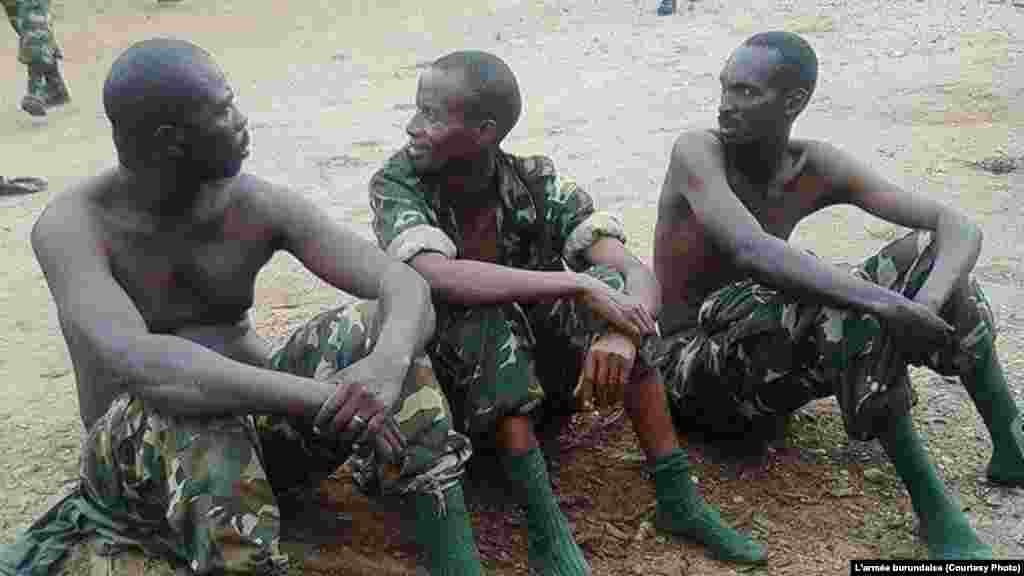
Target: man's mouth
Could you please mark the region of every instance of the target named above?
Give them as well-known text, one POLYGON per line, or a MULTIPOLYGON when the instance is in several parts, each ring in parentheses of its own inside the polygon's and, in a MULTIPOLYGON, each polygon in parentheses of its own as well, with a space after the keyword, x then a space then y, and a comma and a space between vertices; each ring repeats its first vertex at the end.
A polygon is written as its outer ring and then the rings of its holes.
POLYGON ((731 118, 726 118, 720 117, 718 120, 719 127, 722 132, 733 133, 738 132, 741 126, 741 123, 735 119, 731 118))
POLYGON ((244 158, 249 156, 250 152, 250 145, 251 141, 250 134, 248 130, 244 130, 242 137, 242 141, 239 148, 240 150, 240 155, 244 158))

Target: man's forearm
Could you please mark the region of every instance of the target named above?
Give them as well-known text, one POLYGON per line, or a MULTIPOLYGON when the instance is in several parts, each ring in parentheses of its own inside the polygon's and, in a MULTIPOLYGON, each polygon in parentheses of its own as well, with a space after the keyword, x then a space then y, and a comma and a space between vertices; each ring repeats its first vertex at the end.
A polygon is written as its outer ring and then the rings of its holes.
POLYGON ((333 386, 314 380, 241 363, 180 337, 167 335, 148 335, 105 355, 115 377, 123 379, 127 384, 127 389, 166 413, 187 416, 221 416, 254 413, 270 413, 312 418, 333 391, 333 386))
POLYGON ((579 295, 584 285, 578 274, 571 272, 544 272, 518 269, 474 260, 446 260, 442 262, 431 262, 419 269, 437 295, 446 301, 469 306, 501 304, 511 302, 532 303, 579 295))
POLYGON ((778 238, 768 236, 748 249, 737 260, 740 266, 766 285, 832 306, 854 309, 865 312, 876 313, 883 305, 903 296, 877 285, 860 279, 820 260, 812 255, 796 249, 778 238))
POLYGON ((429 286, 425 280, 410 267, 396 262, 381 283, 378 312, 381 318, 381 330, 373 352, 380 354, 385 353, 391 356, 393 360, 408 363, 415 357, 420 354, 434 333, 435 327, 435 314, 431 299, 429 286))
POLYGON ((660 285, 652 271, 641 263, 638 262, 634 265, 629 267, 625 272, 626 291, 639 299, 652 317, 657 318, 662 307, 660 285))
POLYGON ((941 219, 932 239, 936 256, 931 272, 915 296, 914 300, 937 311, 945 304, 958 282, 966 277, 973 270, 981 250, 982 240, 981 230, 961 215, 954 213, 946 213, 941 219))

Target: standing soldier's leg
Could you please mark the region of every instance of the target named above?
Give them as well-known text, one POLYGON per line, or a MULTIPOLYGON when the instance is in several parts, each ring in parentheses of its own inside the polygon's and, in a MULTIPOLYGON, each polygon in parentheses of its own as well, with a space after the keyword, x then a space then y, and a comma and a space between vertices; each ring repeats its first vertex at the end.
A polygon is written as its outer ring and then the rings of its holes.
POLYGON ((20 33, 17 26, 17 4, 16 0, 0 0, 0 3, 3 7, 10 23, 15 32, 20 36, 20 33))
POLYGON ((28 67, 28 84, 26 96, 22 99, 22 109, 34 116, 42 116, 46 114, 46 108, 61 105, 70 101, 70 96, 59 70, 59 61, 63 56, 56 43, 50 21, 49 0, 17 0, 16 28, 20 33, 19 48, 19 60, 28 67))

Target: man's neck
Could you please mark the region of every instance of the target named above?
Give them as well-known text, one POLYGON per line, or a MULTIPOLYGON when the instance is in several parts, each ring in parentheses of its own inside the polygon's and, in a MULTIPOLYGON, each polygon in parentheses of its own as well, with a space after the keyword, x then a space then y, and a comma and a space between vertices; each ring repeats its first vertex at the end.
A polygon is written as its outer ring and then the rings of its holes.
POLYGON ((441 176, 449 194, 449 199, 458 212, 473 213, 492 208, 499 200, 495 183, 495 179, 497 168, 497 149, 491 149, 483 152, 478 158, 471 160, 460 160, 443 170, 441 176))
POLYGON ((789 130, 782 133, 748 143, 732 144, 726 146, 727 156, 731 169, 739 173, 751 184, 766 185, 774 184, 788 169, 791 163, 789 151, 790 143, 789 130))
POLYGON ((189 227, 216 219, 226 206, 233 179, 206 182, 171 170, 132 170, 123 166, 118 169, 115 203, 121 208, 132 211, 156 231, 189 227))

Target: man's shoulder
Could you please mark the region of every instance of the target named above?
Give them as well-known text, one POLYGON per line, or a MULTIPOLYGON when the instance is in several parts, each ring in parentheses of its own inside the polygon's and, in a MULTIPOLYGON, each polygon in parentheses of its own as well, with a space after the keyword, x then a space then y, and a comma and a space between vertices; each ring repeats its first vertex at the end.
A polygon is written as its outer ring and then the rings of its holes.
POLYGON ((702 162, 709 157, 718 159, 722 157, 722 143, 715 131, 708 129, 692 129, 680 133, 673 144, 671 154, 672 166, 682 165, 691 166, 702 162))
POLYGON ((826 176, 835 176, 850 160, 851 156, 837 146, 825 141, 813 139, 794 139, 792 143, 794 147, 802 150, 806 156, 806 168, 812 169, 816 174, 826 176))
POLYGON ((508 164, 514 168, 519 175, 527 184, 556 176, 557 172, 553 160, 549 157, 542 155, 519 156, 502 152, 502 156, 508 164))
POLYGON ((33 245, 52 234, 49 234, 58 229, 69 234, 61 234, 61 238, 72 238, 75 234, 84 233, 99 221, 96 214, 102 205, 102 199, 111 187, 116 170, 111 169, 74 183, 51 198, 36 220, 32 230, 32 239, 33 245))

